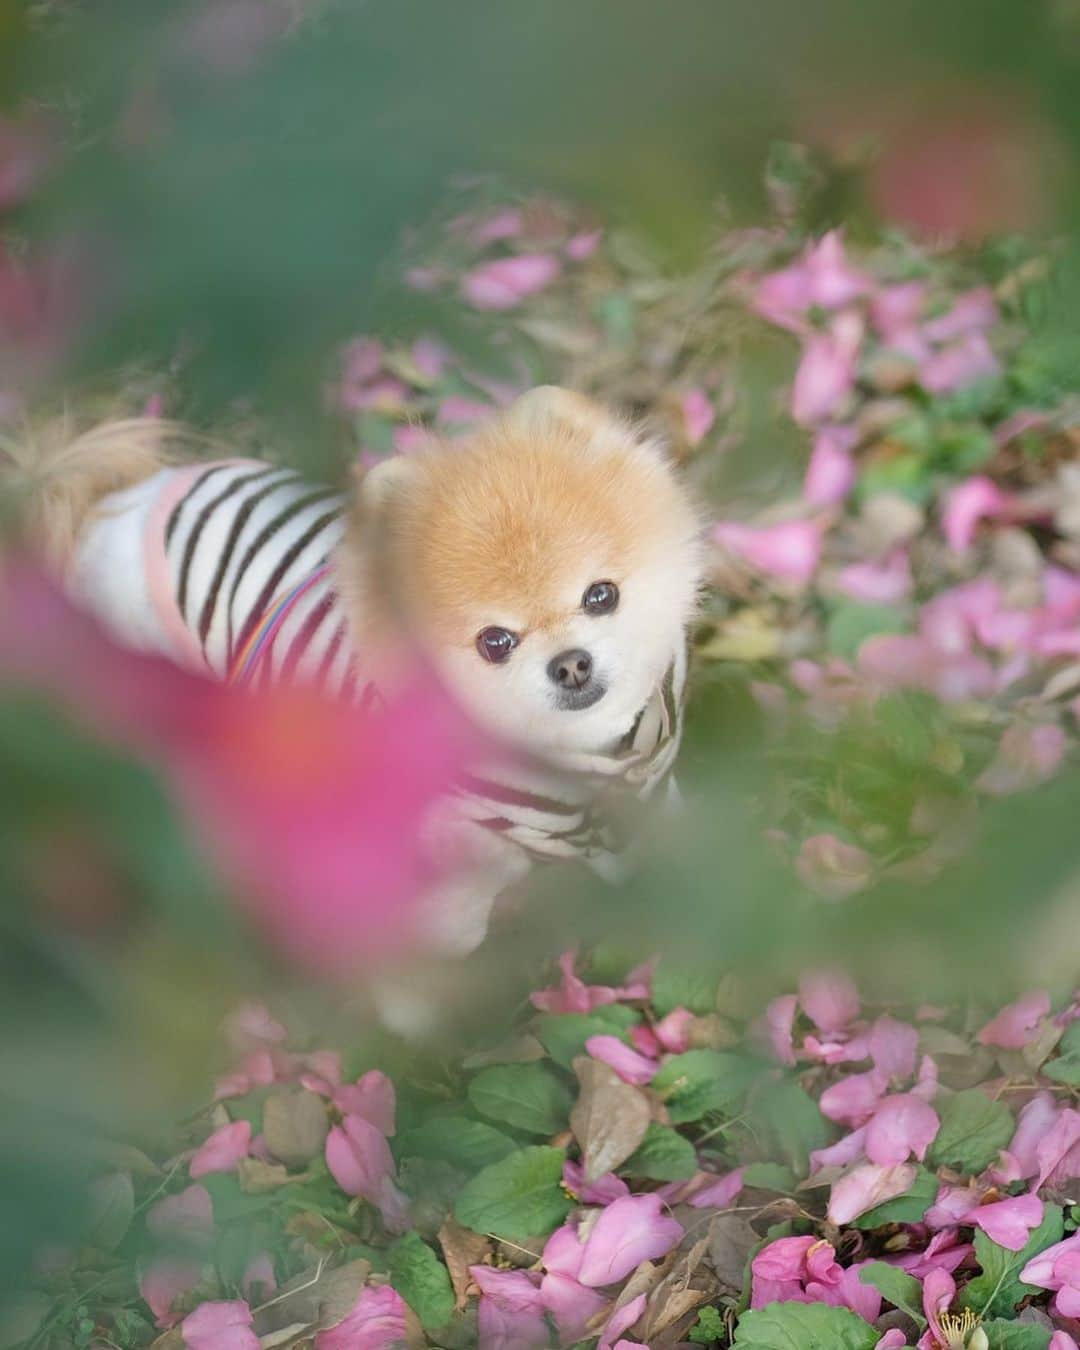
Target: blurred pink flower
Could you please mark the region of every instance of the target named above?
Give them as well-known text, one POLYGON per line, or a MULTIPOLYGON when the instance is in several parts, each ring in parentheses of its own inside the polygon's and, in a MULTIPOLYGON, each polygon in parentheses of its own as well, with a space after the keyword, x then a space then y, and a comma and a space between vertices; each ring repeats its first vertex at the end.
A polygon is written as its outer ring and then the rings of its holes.
POLYGON ((873 294, 870 305, 871 323, 885 344, 891 346, 898 340, 903 343, 911 333, 915 331, 926 303, 927 287, 926 282, 912 281, 882 287, 873 294))
POLYGON ((80 713, 84 721, 161 764, 178 798, 255 922, 294 959, 322 972, 344 972, 409 944, 413 902, 433 878, 433 864, 417 842, 422 822, 468 761, 475 733, 439 685, 423 674, 379 715, 321 697, 313 690, 279 687, 266 692, 239 691, 201 678, 162 659, 119 647, 38 572, 13 559, 5 569, 0 601, 0 677, 28 681, 80 713))
POLYGON ((252 1135, 252 1127, 248 1120, 239 1120, 223 1126, 210 1135, 206 1141, 198 1148, 189 1163, 189 1174, 195 1181, 209 1174, 234 1171, 241 1160, 248 1154, 252 1135))
POLYGON ((1053 723, 1031 724, 1017 723, 1005 729, 994 760, 976 781, 976 786, 989 795, 1002 796, 1029 789, 1049 780, 1060 766, 1066 753, 1067 739, 1062 728, 1053 723))
POLYGON ((355 388, 343 388, 340 395, 341 406, 347 411, 356 412, 369 410, 382 413, 395 414, 403 412, 408 406, 410 391, 403 381, 391 376, 377 378, 370 384, 355 388))
POLYGON ((998 1245, 1014 1252, 1019 1251, 1026 1245, 1032 1229, 1038 1227, 1043 1218, 1043 1203, 1035 1194, 1024 1194, 988 1204, 974 1207, 962 1218, 962 1222, 980 1227, 998 1245))
POLYGON ((679 1223, 662 1212, 660 1197, 654 1193, 622 1197, 604 1208, 591 1228, 583 1245, 580 1266, 575 1278, 588 1287, 603 1287, 623 1280, 642 1260, 654 1260, 667 1254, 683 1237, 684 1230, 679 1223))
POLYGON ((693 1193, 687 1202, 694 1208, 727 1208, 737 1198, 743 1188, 744 1168, 737 1168, 717 1178, 712 1183, 693 1193))
POLYGON ((185 1318, 181 1325, 181 1333, 188 1350, 259 1350, 260 1342, 253 1328, 253 1318, 249 1305, 243 1301, 203 1303, 185 1318))
POLYGON ((202 1266, 198 1260, 167 1258, 158 1258, 150 1262, 143 1271, 138 1282, 139 1294, 147 1304, 156 1319, 156 1327, 164 1329, 173 1326, 183 1316, 172 1312, 173 1303, 194 1288, 200 1282, 202 1266))
POLYGON ((52 154, 48 130, 40 119, 25 117, 19 121, 4 116, 0 120, 0 211, 6 211, 26 200, 42 179, 52 154))
POLYGON ((608 1065, 626 1082, 641 1085, 650 1082, 659 1069, 659 1061, 640 1054, 616 1036, 603 1034, 589 1037, 585 1042, 585 1049, 591 1057, 608 1065))
POLYGON ((760 315, 773 323, 800 333, 805 331, 804 317, 811 308, 837 309, 870 292, 874 286, 871 279, 851 265, 847 260, 841 232, 835 229, 808 246, 798 261, 761 279, 754 294, 753 307, 760 315))
POLYGON ((857 988, 851 978, 839 970, 817 970, 805 973, 799 980, 798 998, 803 1010, 821 1033, 831 1035, 844 1031, 858 1018, 861 1006, 857 988))
POLYGON ((408 1342, 407 1306, 398 1293, 388 1284, 363 1288, 352 1309, 344 1319, 332 1327, 318 1332, 314 1340, 314 1350, 398 1350, 408 1342))
POLYGON ((1041 1252, 1025 1265, 1020 1273, 1020 1279, 1025 1283, 1054 1292, 1056 1296, 1053 1305, 1053 1311, 1064 1317, 1080 1317, 1080 1232, 1041 1252))
POLYGON ((1032 991, 1003 1009, 979 1031, 977 1038, 982 1045, 990 1045, 1013 1049, 1021 1049, 1039 1035, 1041 1020, 1049 1016, 1051 1005, 1050 996, 1044 991, 1032 991))
POLYGON ((767 1006, 763 1020, 766 1037, 774 1053, 781 1063, 792 1066, 796 1063, 793 1038, 793 1029, 798 1003, 797 995, 784 995, 772 1000, 767 1006))
POLYGON ((936 318, 926 321, 922 326, 922 333, 933 342, 944 343, 975 333, 983 332, 998 323, 999 313, 990 286, 979 286, 958 296, 948 311, 936 318))
POLYGON ((576 953, 571 950, 562 954, 557 962, 563 977, 559 986, 535 992, 530 997, 533 1006, 542 1011, 557 1013, 568 1012, 588 1012, 596 1007, 625 1000, 648 998, 649 988, 645 968, 639 968, 627 975, 627 985, 618 987, 587 985, 575 974, 576 953))
POLYGON ((201 1243, 211 1239, 214 1233, 213 1207, 210 1194, 204 1186, 194 1183, 181 1192, 166 1197, 150 1206, 146 1214, 147 1229, 153 1236, 166 1241, 186 1241, 201 1243))
POLYGON ((1011 500, 992 480, 984 476, 973 476, 950 491, 945 502, 942 524, 947 543, 953 552, 963 554, 970 548, 978 524, 981 520, 998 518, 1008 515, 1011 500))
POLYGON ((265 1044, 273 1044, 286 1040, 287 1029, 272 1017, 263 1003, 247 1003, 240 1006, 224 1020, 223 1031, 230 1046, 234 1051, 241 1052, 257 1048, 265 1044))
POLYGON ((425 426, 415 423, 405 423, 394 427, 392 434, 393 447, 398 454, 408 454, 422 449, 433 440, 433 433, 425 426))
POLYGON ((653 1030, 661 1048, 671 1054, 681 1054, 690 1048, 689 1036, 694 1020, 694 1014, 684 1007, 679 1006, 667 1014, 654 1026, 653 1030))
POLYGON ((897 548, 881 561, 851 564, 840 570, 835 579, 835 587, 849 597, 867 603, 887 605, 896 605, 908 597, 912 591, 913 581, 907 551, 902 548, 897 548))
POLYGON ((435 266, 418 266, 406 269, 404 276, 406 284, 410 289, 420 293, 431 293, 438 289, 449 279, 449 275, 445 269, 435 266))
POLYGON ((897 1328, 890 1328, 875 1344, 874 1350, 904 1350, 908 1343, 904 1332, 897 1328))
POLYGON ((590 1205, 605 1205, 630 1193, 627 1183, 612 1173, 607 1173, 590 1182, 585 1181, 584 1166, 567 1159, 563 1166, 563 1185, 584 1203, 590 1205))
POLYGON ((818 834, 804 840, 796 860, 796 869, 801 879, 809 888, 825 898, 833 900, 845 899, 863 890, 873 875, 873 860, 863 849, 846 843, 831 834, 818 834))
POLYGON ((325 1147, 326 1163, 335 1180, 347 1194, 361 1197, 380 1210, 386 1228, 392 1232, 402 1232, 409 1225, 407 1200, 395 1184, 395 1164, 384 1135, 368 1121, 359 1116, 345 1115, 340 1125, 330 1128, 325 1147))
POLYGON ((919 1038, 917 1028, 883 1014, 871 1025, 868 1042, 869 1053, 875 1068, 893 1081, 910 1079, 914 1075, 919 1038))
MULTIPOLYGON (((825 1089, 819 1099, 819 1109, 826 1118, 838 1123, 861 1127, 871 1120, 888 1086, 888 1077, 876 1068, 865 1072, 845 1075, 825 1089)), ((865 1135, 862 1142, 865 1151, 865 1135)))
POLYGON ((923 1162, 927 1151, 937 1134, 940 1124, 938 1115, 927 1103, 913 1093, 886 1096, 876 1107, 867 1127, 864 1146, 868 1161, 885 1166, 906 1162, 911 1155, 923 1162))
POLYGON ((578 262, 585 261, 594 254, 602 241, 604 232, 601 228, 590 231, 580 232, 570 237, 565 246, 565 254, 571 261, 578 262))
POLYGON ((377 339, 366 336, 350 341, 345 347, 342 354, 343 381, 350 386, 366 385, 374 380, 381 372, 384 355, 383 344, 377 339))
POLYGON ((680 403, 686 439, 691 446, 697 446, 709 432, 716 420, 716 411, 708 396, 702 388, 696 386, 684 391, 680 403))
POLYGON ((857 440, 857 433, 854 428, 840 425, 825 425, 817 431, 802 490, 803 499, 811 505, 824 507, 838 504, 848 496, 855 483, 857 475, 856 465, 851 453, 857 440))
POLYGON ((524 299, 544 289, 557 278, 561 270, 558 260, 547 254, 521 254, 483 264, 465 274, 461 283, 461 291, 465 300, 475 308, 497 310, 513 308, 524 299))
POLYGON ((797 520, 770 526, 751 526, 735 522, 717 523, 713 529, 713 538, 716 543, 761 573, 801 586, 808 584, 818 565, 822 544, 822 531, 819 523, 806 520, 797 520))
POLYGON ((445 344, 437 338, 428 336, 420 338, 413 343, 411 350, 413 363, 417 369, 426 379, 434 381, 440 377, 452 359, 452 354, 445 344))
POLYGON ((811 425, 825 421, 837 414, 854 391, 858 358, 864 333, 864 323, 854 311, 838 314, 826 332, 812 334, 806 341, 793 384, 791 400, 791 416, 802 425, 811 425))
POLYGON ((523 218, 520 210, 513 208, 507 208, 497 212, 475 226, 470 233, 471 242, 478 248, 482 248, 494 242, 515 237, 521 233, 523 228, 523 218))
POLYGON ((995 377, 1001 373, 1001 365, 984 335, 972 333, 928 356, 919 366, 919 381, 929 393, 945 393, 964 388, 980 380, 995 377))
POLYGON ((395 1132, 396 1093, 392 1080, 380 1070, 370 1070, 358 1078, 355 1083, 333 1087, 326 1095, 331 1097, 335 1105, 343 1114, 360 1117, 372 1125, 384 1136, 392 1137, 395 1132))
POLYGON ((857 1167, 832 1185, 827 1214, 830 1221, 838 1226, 849 1223, 864 1213, 909 1191, 917 1178, 917 1167, 910 1163, 882 1165, 867 1163, 857 1167))
POLYGON ((1047 1350, 1080 1350, 1075 1339, 1065 1331, 1060 1329, 1054 1331, 1047 1346, 1047 1350))
MULTIPOLYGON (((518 1270, 498 1270, 488 1266, 479 1265, 470 1267, 470 1274, 481 1291, 478 1309, 478 1350, 534 1350, 549 1344, 549 1334, 538 1280, 526 1272, 518 1270)), ((317 1350, 353 1350, 352 1342, 343 1341, 336 1347, 319 1346, 317 1350)))

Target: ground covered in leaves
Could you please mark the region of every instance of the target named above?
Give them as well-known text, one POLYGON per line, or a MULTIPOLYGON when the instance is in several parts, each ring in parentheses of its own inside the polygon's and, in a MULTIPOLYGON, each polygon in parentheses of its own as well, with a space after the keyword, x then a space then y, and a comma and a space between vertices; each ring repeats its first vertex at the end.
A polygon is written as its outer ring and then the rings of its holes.
MULTIPOLYGON (((443 1067, 438 1082, 351 1061, 348 1047, 296 1046, 267 1009, 246 1007, 227 1028, 235 1064, 173 1158, 128 1153, 93 1188, 94 1225, 81 1251, 45 1252, 7 1344, 248 1350, 254 1347, 483 1347, 728 1345, 769 1349, 1075 1350, 1080 1332, 1080 1110, 1080 1006, 1037 989, 1008 1007, 879 1006, 839 971, 816 971, 764 1008, 750 1006, 736 979, 690 980, 664 965, 604 970, 568 954, 501 1050, 443 1067)), ((921 246, 885 230, 859 238, 807 229, 802 207, 816 188, 812 162, 786 149, 769 170, 776 219, 765 229, 721 231, 696 270, 672 273, 635 239, 554 201, 489 196, 472 186, 434 230, 409 243, 404 285, 444 336, 357 337, 325 391, 358 455, 410 454, 429 434, 456 435, 535 382, 557 379, 652 420, 713 509, 713 586, 697 639, 697 666, 741 671, 778 741, 782 784, 768 828, 804 886, 845 903, 882 876, 918 882, 955 858, 981 800, 1030 789, 1057 773, 1072 751, 1080 690, 1080 509, 1074 352, 1040 323, 1052 298, 1054 252, 1011 241, 973 249, 921 246), (880 740, 897 766, 883 777, 881 756, 845 761, 844 738, 880 740)))

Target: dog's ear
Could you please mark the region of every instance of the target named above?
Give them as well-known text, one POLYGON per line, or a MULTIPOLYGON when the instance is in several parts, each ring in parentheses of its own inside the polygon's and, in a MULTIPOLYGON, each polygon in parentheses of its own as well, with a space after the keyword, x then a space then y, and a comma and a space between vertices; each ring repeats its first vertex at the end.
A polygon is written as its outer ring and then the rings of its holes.
POLYGON ((405 456, 397 455, 380 461, 371 467, 363 468, 358 465, 354 468, 354 475, 357 482, 360 507, 366 515, 377 516, 383 513, 392 499, 402 494, 416 477, 416 464, 405 456))
POLYGON ((564 429, 589 437, 610 425, 612 419, 605 409, 585 396, 563 388, 551 385, 534 388, 517 399, 508 409, 507 416, 509 423, 527 433, 542 434, 564 429))

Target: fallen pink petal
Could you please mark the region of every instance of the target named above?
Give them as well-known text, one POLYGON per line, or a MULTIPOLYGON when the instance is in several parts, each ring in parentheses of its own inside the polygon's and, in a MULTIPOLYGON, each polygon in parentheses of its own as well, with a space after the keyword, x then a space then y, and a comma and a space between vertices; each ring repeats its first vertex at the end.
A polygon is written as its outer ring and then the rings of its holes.
POLYGON ((229 1124, 214 1132, 194 1154, 189 1164, 189 1173, 194 1181, 209 1174, 233 1171, 249 1151, 252 1133, 250 1122, 241 1120, 229 1124))
POLYGON ((246 1302, 207 1302, 188 1315, 180 1325, 184 1344, 190 1350, 259 1350, 260 1342, 254 1330, 251 1310, 246 1302))

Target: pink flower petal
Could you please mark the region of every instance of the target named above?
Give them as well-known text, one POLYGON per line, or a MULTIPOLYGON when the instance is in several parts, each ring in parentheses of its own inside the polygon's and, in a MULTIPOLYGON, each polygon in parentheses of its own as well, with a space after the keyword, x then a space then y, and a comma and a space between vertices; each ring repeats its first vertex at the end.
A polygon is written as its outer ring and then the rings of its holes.
POLYGON ((233 1171, 248 1153, 251 1141, 252 1131, 250 1121, 238 1120, 216 1130, 194 1154, 189 1165, 189 1175, 196 1180, 209 1174, 233 1171))
POLYGON ((523 219, 521 211, 513 208, 506 208, 489 217, 474 228, 470 235, 472 243, 478 248, 482 248, 493 242, 515 237, 523 231, 523 219))
POLYGON ((343 1320, 333 1327, 316 1333, 313 1350, 399 1350, 408 1342, 407 1308, 403 1300, 390 1285, 366 1287, 360 1294, 352 1310, 343 1320))
POLYGON ((1062 1330, 1055 1330, 1048 1344, 1047 1350, 1080 1350, 1075 1339, 1066 1332, 1062 1330))
POLYGON ((436 419, 442 425, 468 427, 491 418, 493 410, 489 404, 457 395, 451 395, 440 402, 437 410, 436 419))
POLYGON ((737 1197, 743 1188, 744 1168, 737 1168, 716 1179, 713 1183, 694 1193, 687 1202, 694 1208, 727 1208, 737 1197))
POLYGON ((276 1291, 277 1283, 272 1256, 267 1252, 263 1251, 252 1257, 245 1269, 241 1282, 243 1293, 248 1302, 261 1303, 276 1291))
POLYGON ((871 299, 870 313, 873 325, 886 344, 890 344, 893 336, 906 334, 914 328, 925 304, 927 287, 924 282, 914 281, 883 287, 871 299))
POLYGON ((849 977, 841 971, 812 971, 801 978, 799 984, 799 1001, 804 1011, 822 1034, 829 1035, 845 1030, 859 1016, 860 1002, 857 988, 849 977))
MULTIPOLYGON (((868 1122, 878 1108, 881 1097, 888 1085, 888 1077, 876 1068, 866 1072, 845 1076, 829 1087, 820 1095, 819 1106, 822 1114, 834 1122, 858 1126, 868 1122)), ((903 1161, 898 1158, 891 1161, 903 1161)))
POLYGON ((875 1067, 891 1080, 907 1080, 914 1076, 919 1035, 917 1028, 883 1014, 873 1023, 869 1036, 870 1055, 875 1067))
POLYGON ((873 861, 868 853, 857 846, 846 843, 832 834, 824 833, 809 837, 803 841, 795 861, 796 871, 807 887, 823 897, 832 900, 846 899, 864 889, 872 877, 874 868, 873 861))
POLYGON ((245 1301, 204 1303, 185 1318, 181 1325, 181 1333, 188 1350, 259 1350, 259 1339, 254 1330, 251 1310, 245 1301))
POLYGON ((260 1003, 247 1003, 238 1008, 226 1018, 223 1029, 230 1047, 239 1054, 265 1045, 278 1043, 285 1040, 287 1035, 286 1028, 272 1017, 266 1007, 260 1003))
POLYGON ((926 1102, 914 1094, 898 1094, 884 1099, 876 1109, 867 1129, 865 1145, 867 1157, 872 1162, 885 1166, 905 1162, 912 1155, 922 1162, 941 1125, 938 1115, 926 1102))
POLYGON ((891 1328, 876 1342, 875 1350, 901 1350, 908 1345, 904 1332, 896 1328, 891 1328))
POLYGON ((513 308, 522 300, 550 285, 558 276, 561 270, 558 260, 547 254, 520 254, 513 257, 496 260, 482 265, 465 274, 461 284, 462 295, 473 308, 499 310, 513 308))
POLYGON ((831 231, 815 244, 809 245, 799 261, 762 278, 753 297, 753 308, 770 322, 798 331, 800 318, 811 308, 835 309, 850 303, 872 289, 872 281, 848 263, 840 231, 831 231))
POLYGON ((793 1039, 793 1027, 798 1004, 797 995, 785 995, 772 1000, 767 1006, 764 1019, 770 1045, 777 1058, 785 1065, 794 1066, 796 1062, 793 1039))
POLYGON ((658 1062, 639 1054, 614 1035, 598 1035, 587 1038, 584 1048, 591 1057, 609 1065, 626 1082, 641 1085, 649 1083, 661 1067, 658 1062))
POLYGON ((1060 1289, 1064 1275, 1058 1272, 1058 1262, 1065 1257, 1080 1255, 1080 1232, 1073 1235, 1039 1253, 1023 1267, 1020 1273, 1021 1281, 1046 1289, 1055 1290, 1060 1289))
POLYGON ((1037 1165, 1037 1179, 1033 1188, 1037 1190, 1050 1179, 1059 1185, 1078 1176, 1076 1153, 1080 1142, 1080 1112, 1070 1107, 1061 1109, 1054 1121, 1036 1143, 1035 1158, 1037 1165))
MULTIPOLYGON (((647 1302, 647 1296, 641 1293, 611 1315, 604 1327, 597 1346, 597 1350, 608 1350, 624 1330, 628 1330, 644 1313, 647 1302)), ((620 1342, 624 1345, 629 1345, 629 1342, 620 1342)))
POLYGON ((713 527, 713 538, 715 542, 759 572, 801 586, 809 582, 818 565, 822 546, 821 527, 817 522, 803 520, 786 522, 771 526, 751 526, 733 522, 721 522, 713 527))
POLYGON ((661 1212, 661 1199, 653 1193, 621 1198, 604 1208, 588 1235, 578 1277, 583 1284, 595 1287, 616 1283, 625 1277, 642 1261, 662 1257, 681 1240, 684 1230, 679 1223, 661 1212))
POLYGON ((392 1137, 395 1132, 396 1095, 393 1083, 387 1075, 378 1070, 370 1070, 359 1078, 354 1084, 341 1086, 332 1093, 334 1103, 344 1114, 358 1116, 369 1122, 385 1136, 392 1137))
POLYGON ((864 1148, 866 1127, 862 1126, 844 1136, 834 1144, 819 1150, 812 1151, 809 1156, 810 1166, 812 1174, 826 1167, 841 1167, 864 1158, 864 1148))
POLYGON ((592 231, 580 232, 568 238, 564 251, 571 261, 578 262, 585 261, 594 254, 602 241, 604 232, 601 228, 592 231))
POLYGON ((846 499, 855 483, 857 472, 851 450, 857 438, 854 428, 843 426, 823 426, 817 431, 802 490, 803 499, 811 505, 824 507, 836 505, 846 499))
POLYGON ((990 287, 978 287, 961 295, 947 313, 925 323, 922 327, 923 334, 932 342, 947 342, 972 333, 981 332, 997 323, 999 315, 990 287))
POLYGON ((670 1012, 655 1025, 655 1035, 664 1051, 673 1054, 682 1054, 690 1048, 689 1035, 695 1016, 685 1007, 677 1007, 670 1012))
POLYGON ((976 786, 989 795, 1002 796, 1030 789, 1046 781, 1053 776, 1064 758, 1067 746, 1067 738, 1062 728, 1053 723, 1029 724, 1015 723, 1003 733, 995 759, 976 781, 976 786))
POLYGON ((381 1131, 360 1116, 347 1115, 340 1126, 331 1127, 327 1139, 325 1153, 327 1165, 335 1180, 347 1194, 360 1196, 379 1209, 386 1225, 392 1231, 403 1231, 408 1222, 407 1207, 404 1199, 394 1184, 394 1162, 387 1142, 381 1131))
POLYGON ((630 1193, 627 1183, 612 1173, 606 1173, 590 1183, 585 1181, 583 1165, 567 1160, 563 1166, 563 1184, 585 1204, 603 1206, 630 1193))
POLYGON ((175 1301, 196 1287, 201 1277, 201 1262, 168 1258, 159 1258, 148 1264, 140 1277, 138 1286, 140 1295, 148 1305, 156 1320, 157 1327, 164 1329, 172 1326, 181 1319, 179 1314, 173 1314, 171 1310, 175 1301))
POLYGON ((793 418, 802 425, 812 425, 836 416, 854 391, 858 357, 863 335, 863 322, 856 313, 846 313, 836 317, 829 332, 813 334, 806 342, 792 388, 791 411, 793 418))
POLYGON ((946 500, 943 515, 943 531, 949 547, 954 553, 965 554, 970 547, 980 520, 997 518, 1007 514, 1010 506, 1010 499, 992 480, 984 476, 973 476, 952 489, 946 500))
POLYGON ((942 1184, 939 1188, 934 1204, 927 1210, 923 1220, 930 1230, 949 1229, 960 1223, 977 1202, 979 1196, 971 1187, 942 1184))
POLYGON ((765 1246, 752 1260, 751 1268, 753 1276, 770 1280, 791 1281, 804 1281, 807 1273, 807 1256, 811 1248, 817 1244, 818 1239, 812 1236, 804 1235, 776 1239, 765 1246))
POLYGON ((570 1345, 587 1338, 587 1326, 609 1303, 608 1298, 595 1290, 584 1286, 574 1279, 558 1273, 549 1273, 543 1276, 540 1287, 541 1302, 545 1311, 553 1317, 560 1337, 560 1343, 570 1345))
POLYGON ((970 334, 922 361, 919 372, 919 379, 924 389, 931 393, 945 393, 964 388, 980 380, 997 376, 1001 371, 1001 365, 985 337, 980 334, 970 334))
POLYGON ((832 1186, 827 1216, 832 1223, 840 1225, 849 1223, 864 1213, 909 1191, 914 1183, 917 1175, 916 1165, 906 1163, 884 1166, 867 1163, 856 1168, 832 1186))
POLYGON ((1035 1194, 1025 1194, 974 1208, 964 1217, 963 1221, 981 1227, 995 1243, 1011 1251, 1019 1251, 1026 1245, 1031 1231, 1043 1221, 1043 1203, 1035 1194))
POLYGON ((930 1333, 941 1343, 947 1344, 947 1338, 941 1327, 940 1316, 949 1309, 956 1294, 956 1283, 946 1271, 938 1268, 929 1272, 924 1281, 923 1288, 923 1310, 929 1324, 930 1333))
POLYGON ((1049 995, 1044 991, 1032 991, 1003 1009, 979 1031, 977 1039, 983 1044, 1021 1050, 1039 1034, 1041 1020, 1049 1016, 1051 1004, 1049 995))
POLYGON ((681 409, 686 437, 691 446, 696 446, 702 441, 714 424, 716 417, 716 412, 706 393, 701 388, 693 387, 683 394, 681 400, 681 409))
POLYGON ((621 996, 632 997, 640 996, 605 986, 588 986, 575 974, 575 951, 563 952, 558 962, 562 975, 560 986, 533 993, 530 997, 533 1006, 540 1010, 555 1013, 575 1012, 580 1013, 592 1011, 595 1007, 617 1002, 621 996))
POLYGON ((881 562, 852 564, 842 569, 835 578, 835 587, 844 594, 863 602, 886 605, 895 605, 908 597, 914 584, 906 550, 897 549, 881 562))

